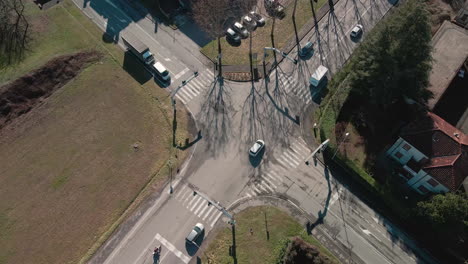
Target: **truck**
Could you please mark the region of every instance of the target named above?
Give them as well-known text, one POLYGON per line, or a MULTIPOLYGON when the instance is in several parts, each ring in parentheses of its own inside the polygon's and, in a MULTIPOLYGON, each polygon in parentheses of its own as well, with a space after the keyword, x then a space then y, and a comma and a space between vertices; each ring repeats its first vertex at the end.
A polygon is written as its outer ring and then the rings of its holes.
POLYGON ((128 33, 121 37, 124 43, 133 54, 138 57, 141 61, 147 65, 151 66, 155 63, 155 59, 148 46, 146 45, 137 38, 132 35, 128 33))
POLYGON ((320 84, 324 83, 324 79, 326 79, 326 77, 328 70, 325 66, 321 65, 315 70, 315 71, 312 75, 309 81, 312 86, 315 87, 319 87, 320 85, 320 84))

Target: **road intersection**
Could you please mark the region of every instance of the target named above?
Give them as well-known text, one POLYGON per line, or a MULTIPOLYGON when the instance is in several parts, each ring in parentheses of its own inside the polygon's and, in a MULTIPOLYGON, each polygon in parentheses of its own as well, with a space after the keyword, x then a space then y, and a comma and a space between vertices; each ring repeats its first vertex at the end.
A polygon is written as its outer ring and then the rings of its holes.
MULTIPOLYGON (((309 88, 308 79, 320 64, 327 66, 332 74, 342 67, 358 43, 349 39, 349 32, 356 23, 364 25, 364 37, 393 5, 386 0, 340 0, 322 20, 301 41, 301 46, 310 41, 316 43, 315 54, 307 60, 302 60, 296 65, 287 60, 280 63, 271 73, 268 79, 259 82, 237 83, 225 81, 223 85, 217 82, 211 63, 199 53, 197 44, 190 38, 161 24, 155 25, 152 20, 124 0, 73 0, 82 11, 116 42, 122 45, 119 37, 129 31, 150 47, 158 61, 162 61, 171 73, 172 83, 167 89, 171 92, 196 71, 200 74, 179 90, 176 96, 177 102, 185 105, 192 113, 200 131, 201 140, 195 144, 192 157, 172 184, 173 193, 167 190, 151 201, 150 205, 137 212, 131 225, 123 225, 103 246, 89 263, 142 263, 153 263, 152 248, 161 244, 163 248, 160 259, 161 263, 194 263, 198 247, 185 243, 185 237, 197 222, 202 223, 205 227, 204 237, 208 236, 219 220, 226 221, 221 212, 193 193, 194 190, 201 191, 226 208, 240 199, 252 199, 261 195, 283 195, 310 214, 316 225, 312 232, 320 241, 333 241, 331 250, 345 263, 402 263, 435 262, 402 232, 370 208, 343 185, 334 179, 327 167, 320 164, 307 166, 304 162, 312 150, 301 136, 301 116, 308 105, 313 104, 319 93, 309 88), (263 157, 258 159, 249 158, 247 151, 252 143, 259 138, 265 139, 266 147, 263 157)), ((297 58, 297 49, 288 55, 297 58)))

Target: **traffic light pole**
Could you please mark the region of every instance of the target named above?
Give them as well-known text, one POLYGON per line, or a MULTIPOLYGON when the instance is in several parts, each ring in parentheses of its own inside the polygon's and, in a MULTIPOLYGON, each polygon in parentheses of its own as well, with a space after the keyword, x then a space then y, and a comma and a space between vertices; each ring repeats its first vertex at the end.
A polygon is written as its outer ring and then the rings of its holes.
POLYGON ((221 206, 219 202, 215 202, 212 200, 206 195, 198 191, 193 190, 193 196, 199 195, 201 197, 208 202, 208 206, 210 206, 212 205, 220 211, 226 216, 230 219, 229 223, 234 226, 236 222, 233 217, 225 208, 221 206))

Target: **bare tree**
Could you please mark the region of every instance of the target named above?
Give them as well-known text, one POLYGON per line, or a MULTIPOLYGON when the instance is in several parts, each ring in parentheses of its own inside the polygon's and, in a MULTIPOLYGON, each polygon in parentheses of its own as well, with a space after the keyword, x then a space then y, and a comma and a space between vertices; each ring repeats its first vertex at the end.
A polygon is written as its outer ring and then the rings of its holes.
POLYGON ((229 25, 226 23, 232 20, 239 20, 241 16, 249 11, 256 2, 255 0, 195 0, 193 6, 193 17, 196 23, 212 37, 217 39, 218 49, 218 79, 222 79, 222 67, 221 44, 220 39, 224 34, 226 29, 229 25))
POLYGON ((25 7, 22 0, 2 0, 0 3, 0 66, 6 65, 10 64, 16 60, 21 59, 27 44, 29 24, 24 14, 25 7))

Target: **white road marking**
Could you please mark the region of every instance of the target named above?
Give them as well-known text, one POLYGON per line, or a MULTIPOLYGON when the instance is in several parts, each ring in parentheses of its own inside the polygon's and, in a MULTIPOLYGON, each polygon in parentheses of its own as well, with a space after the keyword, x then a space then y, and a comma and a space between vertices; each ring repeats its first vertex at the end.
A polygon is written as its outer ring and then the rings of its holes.
POLYGON ((210 215, 211 212, 214 208, 214 206, 210 206, 210 208, 203 217, 202 220, 205 220, 208 215, 210 215))
POLYGON ((219 212, 218 214, 212 222, 210 226, 213 227, 214 225, 222 214, 222 212, 219 212))
POLYGON ((163 237, 158 233, 157 233, 155 237, 155 238, 163 244, 165 248, 172 252, 175 255, 180 258, 183 262, 187 264, 191 259, 191 258, 187 256, 180 251, 173 245, 169 242, 163 237))
POLYGON ((275 178, 280 182, 282 182, 282 178, 273 170, 271 171, 270 172, 270 176, 274 177, 275 178))
POLYGON ((178 79, 184 75, 185 73, 189 71, 189 70, 190 69, 186 68, 174 76, 174 79, 178 79))
POLYGON ((293 160, 302 161, 304 157, 302 157, 297 153, 291 149, 290 148, 287 152, 287 154, 293 157, 295 159, 293 160))
POLYGON ((186 104, 185 98, 184 100, 180 95, 179 97, 179 94, 174 95, 178 98, 176 99, 180 99, 178 100, 182 101, 183 104, 186 104))
POLYGON ((207 203, 204 199, 200 204, 195 211, 193 211, 196 216, 197 214, 202 207, 203 209, 203 206, 207 206, 207 203))
POLYGON ((262 185, 271 190, 271 192, 274 192, 274 189, 270 187, 268 183, 264 180, 262 181, 262 185))
POLYGON ((253 197, 252 196, 251 194, 247 193, 246 192, 246 196, 249 198, 253 197))
POLYGON ((190 193, 193 193, 191 189, 189 189, 189 193, 188 191, 189 195, 187 195, 187 196, 183 202, 182 204, 185 204, 191 196, 190 195, 190 193))
POLYGON ((287 160, 282 156, 277 159, 280 163, 281 163, 286 167, 293 167, 293 168, 296 166, 287 160))
POLYGON ((188 91, 187 93, 187 89, 182 89, 177 93, 182 94, 190 100, 193 98, 192 93, 191 95, 188 91))
POLYGON ((287 151, 283 153, 282 157, 286 160, 287 160, 291 161, 294 165, 294 167, 297 167, 299 165, 299 161, 298 161, 294 158, 287 154, 289 153, 287 151))
MULTIPOLYGON (((191 206, 194 202, 196 200, 200 200, 201 198, 202 197, 198 196, 194 198, 189 202, 189 205, 188 203, 187 208, 191 206)), ((194 204, 195 206, 196 204, 197 203, 194 204)), ((190 211, 192 210, 191 208, 190 211)))
MULTIPOLYGON (((278 187, 269 180, 272 178, 269 179, 265 177, 263 178, 266 182, 270 183, 268 184, 270 185, 274 188, 276 189, 278 187)), ((265 176, 269 177, 266 173, 265 176)))
POLYGON ((171 59, 169 58, 164 58, 165 61, 171 61, 171 59))
POLYGON ((261 192, 258 188, 257 189, 255 185, 252 185, 252 189, 255 189, 253 190, 259 194, 261 194, 261 192))
POLYGON ((195 213, 197 216, 201 218, 202 214, 203 216, 204 211, 207 211, 205 210, 209 208, 212 207, 212 206, 205 205, 207 206, 203 207, 203 211, 202 209, 199 213, 195 213))
POLYGON ((176 196, 176 199, 179 199, 182 193, 184 193, 185 189, 186 191, 187 186, 186 185, 179 191, 178 192, 176 196))
POLYGON ((261 183, 258 185, 257 186, 265 192, 267 192, 269 191, 265 189, 261 183))

